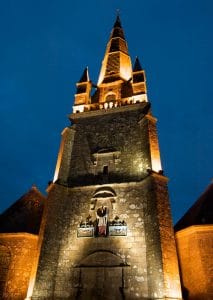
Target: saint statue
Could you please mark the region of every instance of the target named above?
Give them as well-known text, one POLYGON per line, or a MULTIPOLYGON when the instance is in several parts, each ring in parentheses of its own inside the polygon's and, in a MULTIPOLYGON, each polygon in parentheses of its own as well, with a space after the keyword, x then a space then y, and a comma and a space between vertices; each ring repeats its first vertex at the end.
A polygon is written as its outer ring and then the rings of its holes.
POLYGON ((102 206, 100 207, 99 207, 96 213, 97 217, 98 233, 98 235, 102 236, 106 236, 107 222, 107 207, 103 206, 102 206))

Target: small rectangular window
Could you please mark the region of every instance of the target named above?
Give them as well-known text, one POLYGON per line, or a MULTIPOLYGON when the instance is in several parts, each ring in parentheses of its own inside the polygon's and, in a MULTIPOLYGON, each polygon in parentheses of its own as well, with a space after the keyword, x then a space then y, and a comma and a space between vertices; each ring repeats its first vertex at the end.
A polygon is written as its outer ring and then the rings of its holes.
POLYGON ((105 165, 103 168, 103 173, 104 175, 108 175, 108 166, 105 165))

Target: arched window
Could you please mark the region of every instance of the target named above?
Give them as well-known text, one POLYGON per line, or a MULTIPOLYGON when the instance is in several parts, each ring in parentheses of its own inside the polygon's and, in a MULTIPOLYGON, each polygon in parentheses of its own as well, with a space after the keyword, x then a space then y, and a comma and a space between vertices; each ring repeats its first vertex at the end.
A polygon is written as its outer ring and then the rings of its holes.
POLYGON ((105 102, 115 101, 116 99, 116 94, 112 92, 110 92, 106 94, 105 98, 105 102))

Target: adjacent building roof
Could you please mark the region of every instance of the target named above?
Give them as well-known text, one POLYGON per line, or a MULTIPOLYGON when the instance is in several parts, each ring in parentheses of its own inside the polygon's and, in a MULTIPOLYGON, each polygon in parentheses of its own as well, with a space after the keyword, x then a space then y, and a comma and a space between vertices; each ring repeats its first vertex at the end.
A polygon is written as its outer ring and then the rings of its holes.
POLYGON ((0 233, 10 233, 25 232, 29 233, 38 234, 39 230, 44 206, 45 196, 40 193, 36 186, 32 186, 32 188, 4 212, 0 216, 0 233))
POLYGON ((177 231, 193 225, 212 224, 213 224, 213 183, 211 183, 205 191, 200 197, 194 204, 185 214, 177 223, 174 228, 176 232, 177 231))

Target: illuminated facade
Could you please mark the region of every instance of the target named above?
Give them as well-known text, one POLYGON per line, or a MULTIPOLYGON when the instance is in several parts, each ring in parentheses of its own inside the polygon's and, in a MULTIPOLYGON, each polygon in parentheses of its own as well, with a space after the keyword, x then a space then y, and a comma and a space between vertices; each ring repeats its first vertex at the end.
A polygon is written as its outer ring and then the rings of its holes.
POLYGON ((117 17, 105 53, 97 85, 92 84, 89 78, 88 69, 85 69, 77 87, 73 109, 70 119, 73 124, 63 131, 54 181, 50 187, 39 238, 39 257, 35 264, 27 297, 31 299, 133 299, 181 299, 181 295, 176 251, 167 191, 167 178, 162 174, 156 129, 156 120, 151 114, 147 96, 145 74, 137 57, 133 68, 119 17, 117 17), (90 93, 95 85, 95 93, 90 93))
POLYGON ((48 189, 48 196, 45 203, 38 239, 31 244, 37 243, 37 250, 30 261, 31 272, 26 299, 69 299, 90 300, 103 299, 107 300, 132 299, 182 299, 175 243, 168 196, 167 179, 162 172, 156 127, 156 119, 152 116, 147 95, 145 74, 137 57, 133 68, 119 17, 116 18, 105 53, 97 85, 93 84, 89 78, 88 69, 85 69, 78 83, 74 101, 73 112, 70 116, 71 125, 64 129, 53 182, 48 189))

